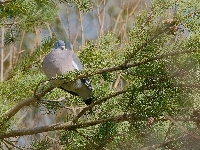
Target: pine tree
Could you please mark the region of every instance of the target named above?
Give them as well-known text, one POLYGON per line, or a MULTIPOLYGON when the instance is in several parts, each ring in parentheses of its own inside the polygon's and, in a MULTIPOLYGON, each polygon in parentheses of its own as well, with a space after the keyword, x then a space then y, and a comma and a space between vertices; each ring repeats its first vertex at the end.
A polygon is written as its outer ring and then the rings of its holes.
POLYGON ((1 81, 0 86, 1 90, 0 137, 2 149, 14 147, 21 149, 30 147, 34 149, 100 149, 191 149, 198 149, 200 140, 199 123, 200 106, 199 99, 199 57, 200 37, 199 33, 200 25, 200 5, 198 0, 152 0, 150 4, 144 6, 137 14, 136 9, 142 2, 137 0, 132 9, 130 1, 122 1, 116 16, 110 3, 106 0, 98 1, 81 0, 59 1, 36 0, 30 1, 15 0, 0 2, 1 34, 1 81), (68 46, 75 51, 77 50, 77 40, 81 45, 77 53, 85 67, 84 72, 70 72, 69 74, 57 77, 72 80, 89 77, 94 88, 93 95, 95 99, 94 103, 86 107, 80 97, 73 96, 59 89, 49 86, 48 81, 41 69, 41 62, 43 58, 51 49, 55 41, 61 37, 65 37, 69 41, 68 46), (84 18, 88 21, 98 22, 99 28, 96 24, 97 35, 92 41, 86 36, 87 28, 84 23, 84 18), (70 33, 70 10, 77 16, 80 25, 76 34, 70 33), (39 43, 40 31, 48 31, 47 35, 39 43), (108 13, 111 19, 115 24, 106 28, 108 13), (69 17, 65 23, 62 19, 63 14, 69 17), (19 143, 20 139, 27 142, 27 146, 19 143), (64 28, 67 21, 68 31, 64 28), (34 36, 35 41, 29 37, 34 36))

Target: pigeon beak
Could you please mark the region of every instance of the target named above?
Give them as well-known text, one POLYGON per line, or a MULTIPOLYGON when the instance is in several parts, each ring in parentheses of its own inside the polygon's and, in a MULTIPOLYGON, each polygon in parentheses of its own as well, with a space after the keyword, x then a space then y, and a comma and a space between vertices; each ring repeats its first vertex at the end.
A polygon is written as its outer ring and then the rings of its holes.
POLYGON ((65 50, 65 46, 61 46, 62 50, 65 50))

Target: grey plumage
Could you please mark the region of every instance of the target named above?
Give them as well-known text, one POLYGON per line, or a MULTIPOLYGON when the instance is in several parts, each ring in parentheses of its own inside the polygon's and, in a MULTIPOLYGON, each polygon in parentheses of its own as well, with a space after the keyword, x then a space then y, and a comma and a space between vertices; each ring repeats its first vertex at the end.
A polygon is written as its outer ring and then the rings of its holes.
MULTIPOLYGON (((59 75, 67 74, 69 71, 78 70, 76 71, 83 70, 83 67, 80 61, 80 60, 73 51, 65 49, 65 45, 64 41, 58 40, 59 41, 55 42, 54 47, 50 53, 46 55, 44 59, 42 64, 42 68, 46 76, 50 79, 59 75)), ((91 92, 92 94, 92 88, 90 82, 87 78, 82 78, 84 79, 79 79, 75 81, 67 82, 63 80, 52 80, 50 81, 52 85, 52 86, 61 88, 62 89, 74 95, 82 97, 86 104, 88 105, 92 103, 91 92)))

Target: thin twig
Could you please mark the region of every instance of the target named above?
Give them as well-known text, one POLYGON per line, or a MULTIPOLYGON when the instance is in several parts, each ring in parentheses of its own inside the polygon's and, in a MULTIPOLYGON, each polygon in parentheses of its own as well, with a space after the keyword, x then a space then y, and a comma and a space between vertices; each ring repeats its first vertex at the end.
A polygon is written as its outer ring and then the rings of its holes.
POLYGON ((4 76, 4 32, 5 30, 3 26, 1 29, 2 31, 1 35, 2 33, 1 38, 1 44, 2 42, 1 47, 2 47, 1 50, 1 74, 0 78, 2 79, 0 79, 2 83, 4 79, 3 80, 4 76))
POLYGON ((21 150, 24 150, 24 148, 22 148, 16 145, 9 141, 4 139, 3 141, 4 141, 8 144, 12 146, 21 150))
POLYGON ((104 24, 105 20, 106 13, 105 12, 106 0, 103 0, 103 3, 102 16, 100 30, 100 36, 103 35, 104 27, 105 22, 104 24))
POLYGON ((24 38, 25 34, 25 30, 22 31, 22 36, 20 42, 19 49, 17 53, 18 54, 15 61, 17 64, 18 61, 21 57, 22 45, 24 38), (19 59, 19 57, 20 57, 20 58, 19 59))
POLYGON ((49 23, 46 22, 45 24, 47 25, 47 28, 49 32, 51 39, 52 37, 52 33, 49 23))
POLYGON ((164 142, 168 141, 167 140, 167 136, 168 137, 174 124, 172 122, 169 126, 164 138, 164 142))
POLYGON ((70 25, 69 18, 69 7, 66 6, 65 9, 66 7, 66 18, 67 24, 68 28, 67 26, 68 30, 68 35, 66 35, 69 41, 71 50, 73 51, 73 45, 71 39, 70 25))
POLYGON ((116 31, 119 20, 122 15, 122 14, 126 1, 124 1, 120 9, 120 11, 116 20, 115 23, 113 30, 114 34, 115 32, 116 31))
POLYGON ((80 24, 81 28, 81 32, 82 46, 86 45, 85 44, 85 39, 84 34, 83 21, 83 15, 81 11, 79 11, 80 24))
POLYGON ((66 36, 68 35, 66 30, 65 27, 65 26, 59 14, 58 17, 58 18, 61 24, 62 25, 65 32, 66 36))
POLYGON ((6 143, 3 139, 2 142, 6 147, 8 150, 12 150, 11 149, 8 144, 9 143, 6 143))
POLYGON ((142 0, 138 0, 137 2, 130 13, 129 14, 128 16, 131 17, 135 12, 139 5, 141 1, 142 0))

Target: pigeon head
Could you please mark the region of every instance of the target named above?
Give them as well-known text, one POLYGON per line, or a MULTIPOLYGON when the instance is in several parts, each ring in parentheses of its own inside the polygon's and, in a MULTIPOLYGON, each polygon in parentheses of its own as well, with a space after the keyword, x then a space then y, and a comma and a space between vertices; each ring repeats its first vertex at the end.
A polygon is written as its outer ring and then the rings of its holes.
POLYGON ((65 48, 65 42, 61 40, 59 40, 55 42, 54 45, 54 49, 60 49, 64 50, 65 48))

